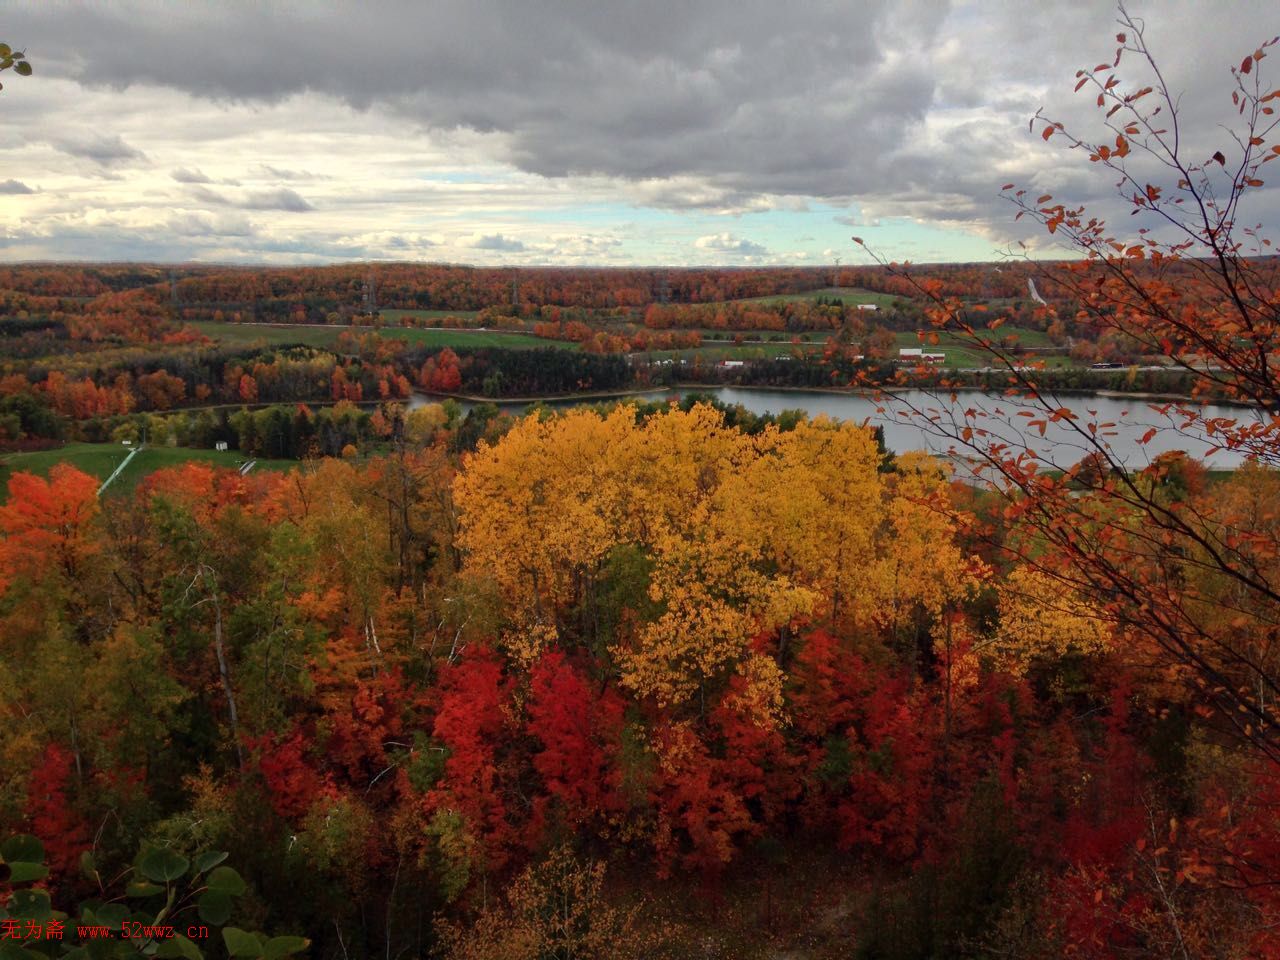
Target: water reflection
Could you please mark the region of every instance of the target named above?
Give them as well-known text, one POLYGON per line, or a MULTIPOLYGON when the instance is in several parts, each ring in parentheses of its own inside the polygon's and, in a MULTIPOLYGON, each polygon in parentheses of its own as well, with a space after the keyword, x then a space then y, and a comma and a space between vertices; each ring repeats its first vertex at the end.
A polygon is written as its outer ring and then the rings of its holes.
MULTIPOLYGON (((1030 448, 1049 466, 1068 467, 1093 450, 1088 441, 1086 421, 1116 424, 1104 430, 1115 435, 1102 437, 1115 458, 1130 468, 1140 468, 1160 453, 1181 450, 1217 469, 1235 468, 1246 460, 1238 451, 1214 450, 1215 444, 1197 429, 1183 429, 1184 418, 1171 409, 1166 415, 1152 408, 1165 406, 1163 401, 1092 394, 1064 396, 1061 402, 1076 414, 1077 430, 1068 421, 1046 422, 1044 435, 1031 422, 1044 418, 1041 408, 1020 407, 1018 400, 962 390, 955 399, 918 390, 905 391, 880 400, 854 394, 720 387, 696 392, 710 394, 726 404, 739 404, 756 414, 776 414, 788 409, 803 409, 811 418, 820 415, 884 426, 886 446, 896 453, 922 449, 942 456, 961 445, 946 435, 958 436, 968 410, 977 413, 977 418, 968 422, 993 434, 987 439, 1030 448), (1146 444, 1139 442, 1153 427, 1157 431, 1146 444), (1032 408, 1036 416, 1019 415, 1032 408)), ((1265 416, 1253 408, 1205 404, 1202 416, 1261 422, 1265 416)), ((661 390, 632 396, 639 400, 678 400, 686 391, 661 390)), ((600 402, 599 398, 547 401, 546 406, 561 408, 600 402)), ((528 403, 499 403, 500 408, 512 413, 524 412, 528 403)), ((433 402, 433 398, 417 395, 410 406, 433 402)), ((475 404, 462 402, 464 412, 475 404)))

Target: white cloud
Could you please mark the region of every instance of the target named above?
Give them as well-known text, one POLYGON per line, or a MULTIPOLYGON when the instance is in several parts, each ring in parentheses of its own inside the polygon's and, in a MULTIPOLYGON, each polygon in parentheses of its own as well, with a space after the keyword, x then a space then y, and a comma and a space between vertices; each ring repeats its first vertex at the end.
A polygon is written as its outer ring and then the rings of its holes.
POLYGON ((468 245, 474 249, 481 250, 509 252, 521 252, 526 249, 525 244, 520 240, 499 234, 482 235, 475 237, 468 245))
MULTIPOLYGON (((1087 0, 1068 6, 1043 0, 924 0, 742 5, 731 1, 575 4, 554 15, 509 1, 499 13, 464 0, 391 4, 374 18, 353 2, 249 6, 179 4, 158 18, 139 0, 84 7, 22 0, 6 9, 6 33, 21 37, 40 72, 3 93, 6 128, 17 132, 0 143, 2 258, 156 256, 311 261, 351 255, 485 262, 768 262, 779 249, 787 259, 850 255, 844 210, 889 234, 903 222, 946 228, 990 249, 1022 236, 997 191, 1002 181, 1100 203, 1114 181, 1027 131, 1026 120, 1042 104, 1071 123, 1087 121, 1092 101, 1069 92, 1075 70, 1110 56, 1116 11, 1112 0, 1087 0), (788 230, 771 227, 769 217, 790 216, 788 230), (809 207, 823 211, 795 230, 809 207)), ((1262 0, 1224 0, 1209 16, 1196 0, 1132 0, 1189 121, 1211 142, 1229 106, 1228 67, 1253 50, 1272 11, 1262 0)), ((1280 191, 1267 186, 1240 222, 1280 223, 1280 191)))
POLYGON ((741 256, 765 256, 768 252, 764 245, 746 239, 740 238, 727 232, 717 234, 702 236, 695 241, 694 245, 697 249, 711 252, 741 256))

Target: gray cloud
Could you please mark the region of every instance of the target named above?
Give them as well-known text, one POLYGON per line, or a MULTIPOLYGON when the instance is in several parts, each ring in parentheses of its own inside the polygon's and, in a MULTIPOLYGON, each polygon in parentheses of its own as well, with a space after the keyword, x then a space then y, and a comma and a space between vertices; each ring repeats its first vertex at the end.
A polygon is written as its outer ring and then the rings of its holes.
MULTIPOLYGON (((816 199, 856 213, 861 226, 909 219, 1004 243, 1022 236, 997 188, 1007 181, 1089 204, 1120 223, 1107 175, 1026 130, 1038 107, 1082 130, 1099 128, 1090 96, 1070 94, 1075 70, 1111 57, 1115 0, 868 0, 859 4, 812 0, 656 0, 649 4, 536 0, 532 3, 387 0, 373 17, 355 0, 317 4, 172 5, 158 18, 150 0, 88 5, 20 0, 5 10, 6 33, 40 56, 42 84, 27 84, 5 103, 6 117, 30 139, 0 147, 5 167, 41 184, 40 205, 57 196, 107 212, 151 203, 156 223, 168 222, 176 192, 157 189, 159 170, 183 186, 179 205, 259 211, 264 257, 404 249, 389 238, 431 230, 448 257, 488 250, 493 262, 612 256, 617 248, 572 236, 620 229, 606 218, 575 220, 574 204, 686 211, 697 224, 626 233, 628 254, 640 236, 658 256, 684 257, 701 250, 729 263, 808 243, 755 225, 731 225, 713 218, 801 208, 816 199)), ((1229 67, 1275 30, 1268 0, 1221 0, 1208 31, 1203 0, 1130 0, 1181 104, 1189 143, 1206 156, 1226 143, 1216 121, 1229 118, 1229 67)), ((813 226, 812 256, 851 233, 825 209, 813 226)), ((1257 190, 1249 222, 1277 223, 1280 189, 1257 190)))
POLYGON ((508 252, 520 252, 525 250, 525 244, 517 239, 506 237, 502 233, 476 237, 469 245, 472 249, 508 252))
POLYGON ((291 212, 306 212, 314 209, 311 204, 292 189, 281 188, 274 190, 251 192, 239 205, 246 209, 261 210, 277 210, 291 212))
MULTIPOLYGON (((8 16, 7 31, 31 38, 27 46, 72 64, 84 84, 158 83, 200 96, 273 103, 306 91, 325 93, 355 105, 395 111, 409 121, 437 130, 470 129, 502 135, 504 158, 526 171, 553 177, 596 174, 655 182, 653 203, 676 208, 740 209, 762 195, 837 199, 918 189, 965 194, 990 213, 991 154, 985 131, 998 123, 997 142, 1005 142, 1038 106, 1047 83, 1066 89, 1074 69, 1107 54, 1116 10, 1112 0, 1088 0, 1068 6, 1046 0, 992 0, 964 5, 943 0, 870 0, 854 5, 811 0, 714 0, 584 4, 566 0, 489 5, 463 0, 389 0, 374 17, 355 1, 242 7, 184 4, 157 18, 143 0, 67 10, 61 3, 27 4, 8 16), (946 133, 944 149, 922 150, 920 127, 933 114, 982 108, 984 131, 946 133), (965 178, 963 171, 982 172, 983 194, 937 188, 965 178)), ((1204 66, 1239 63, 1242 30, 1188 30, 1205 15, 1197 0, 1134 0, 1176 88, 1190 91, 1188 110, 1202 97, 1204 66)), ((1218 24, 1264 23, 1264 0, 1226 0, 1213 14, 1218 24)), ((306 179, 309 174, 264 163, 259 170, 278 180, 306 179)))
POLYGON ((654 4, 508 4, 502 12, 464 0, 444 0, 429 6, 398 0, 371 17, 360 4, 235 8, 184 4, 163 17, 149 16, 138 1, 79 9, 73 18, 57 5, 29 5, 5 26, 56 58, 73 62, 81 82, 98 85, 161 84, 204 96, 273 102, 307 90, 327 93, 363 108, 377 104, 430 128, 497 132, 506 136, 506 158, 524 170, 548 176, 599 174, 635 179, 698 176, 721 192, 845 196, 873 173, 865 159, 890 150, 928 109, 937 81, 924 56, 949 12, 945 0, 871 0, 858 4, 662 0, 654 4))
POLYGON ((294 190, 286 188, 262 191, 251 191, 238 198, 229 197, 202 185, 194 185, 188 192, 193 199, 211 205, 236 207, 249 210, 296 212, 306 212, 311 211, 315 208, 294 190))
MULTIPOLYGON (((140 227, 121 217, 107 217, 92 223, 79 219, 46 222, 36 229, 7 237, 0 232, 0 248, 20 260, 101 260, 103 250, 111 250, 116 259, 144 261, 177 262, 320 264, 355 259, 379 259, 401 257, 404 252, 386 243, 386 238, 367 235, 350 235, 339 232, 321 232, 305 239, 275 236, 258 230, 238 213, 212 215, 202 212, 180 211, 161 223, 140 227)), ((429 246, 429 241, 417 240, 417 247, 429 246)))
POLYGON ((202 186, 194 186, 189 192, 192 198, 207 204, 220 205, 229 205, 229 201, 221 194, 215 191, 202 186))
POLYGON ((252 172, 258 176, 270 179, 288 181, 311 181, 325 178, 305 170, 284 169, 267 164, 258 164, 252 172))
POLYGON ((876 218, 859 218, 852 215, 840 215, 833 218, 834 222, 845 226, 858 227, 877 227, 881 226, 881 221, 876 218))
POLYGON ((180 183, 203 184, 213 183, 212 179, 197 169, 177 168, 172 171, 170 175, 172 179, 180 183))
POLYGON ((0 195, 10 195, 31 194, 35 192, 31 187, 24 183, 15 179, 8 179, 0 182, 0 195))
POLYGON ((176 214, 168 219, 166 227, 176 235, 184 237, 249 237, 254 235, 252 224, 242 215, 235 214, 214 216, 204 212, 187 211, 176 214))
POLYGON ((90 134, 74 132, 49 137, 50 144, 60 151, 74 157, 90 160, 104 167, 122 164, 137 160, 146 160, 145 154, 126 143, 120 135, 90 134))

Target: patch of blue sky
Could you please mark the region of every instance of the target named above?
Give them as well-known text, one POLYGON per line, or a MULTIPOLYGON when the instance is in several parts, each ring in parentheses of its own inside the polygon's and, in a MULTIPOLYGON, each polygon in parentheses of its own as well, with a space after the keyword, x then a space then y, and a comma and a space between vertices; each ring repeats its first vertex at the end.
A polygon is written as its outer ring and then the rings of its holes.
POLYGON ((881 219, 872 224, 864 223, 860 210, 814 202, 806 209, 775 209, 719 218, 719 231, 727 231, 763 245, 774 255, 784 257, 797 253, 807 254, 804 262, 825 262, 839 257, 843 263, 871 262, 870 257, 851 239, 859 235, 871 250, 890 260, 942 261, 992 259, 993 252, 990 239, 968 231, 934 226, 907 219, 881 219))
POLYGON ((783 207, 737 213, 718 213, 697 209, 679 210, 614 203, 556 204, 530 209, 490 211, 488 216, 511 226, 527 224, 532 228, 565 233, 608 234, 622 240, 626 253, 636 261, 680 263, 708 262, 707 252, 694 247, 699 237, 724 234, 765 247, 764 259, 801 264, 829 263, 838 258, 844 264, 872 263, 871 258, 850 239, 854 234, 862 237, 869 248, 886 259, 921 262, 990 260, 998 254, 989 238, 962 229, 935 226, 908 219, 882 219, 868 226, 857 209, 811 201, 805 208, 783 207), (836 220, 851 217, 853 224, 836 220))

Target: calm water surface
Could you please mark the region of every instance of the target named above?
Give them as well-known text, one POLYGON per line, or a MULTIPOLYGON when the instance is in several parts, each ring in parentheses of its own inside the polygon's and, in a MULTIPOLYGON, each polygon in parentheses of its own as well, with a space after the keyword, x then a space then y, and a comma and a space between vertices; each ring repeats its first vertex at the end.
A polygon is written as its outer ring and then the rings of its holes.
MULTIPOLYGON (((1044 417, 1037 407, 1035 418, 1018 415, 1023 402, 972 391, 960 391, 954 404, 948 396, 908 390, 879 401, 864 396, 819 392, 722 387, 703 391, 728 404, 740 404, 757 415, 801 408, 812 418, 821 415, 884 427, 887 447, 896 453, 923 450, 942 455, 960 444, 942 434, 947 431, 957 436, 967 410, 981 414, 971 425, 984 428, 1011 445, 1027 444, 1047 463, 1061 468, 1073 464, 1091 450, 1085 437, 1064 422, 1047 424, 1044 436, 1026 422, 1044 417)), ((1245 460, 1240 453, 1223 450, 1213 452, 1214 444, 1195 428, 1182 429, 1184 418, 1172 410, 1163 415, 1152 407, 1163 407, 1164 401, 1084 394, 1062 396, 1062 403, 1075 412, 1082 430, 1086 421, 1114 422, 1114 436, 1104 437, 1115 457, 1131 468, 1140 467, 1160 453, 1181 449, 1215 469, 1234 468, 1245 460), (1153 426, 1158 431, 1145 446, 1138 442, 1153 426)), ((1203 415, 1247 422, 1263 418, 1259 411, 1237 406, 1204 405, 1203 415)), ((635 396, 643 400, 677 399, 682 391, 659 391, 635 396)), ((558 408, 579 405, 583 400, 563 400, 546 404, 558 408)), ((506 411, 518 413, 528 404, 498 404, 506 411)), ((412 405, 433 402, 431 398, 418 396, 412 405)), ((464 411, 473 404, 463 403, 464 411)))

